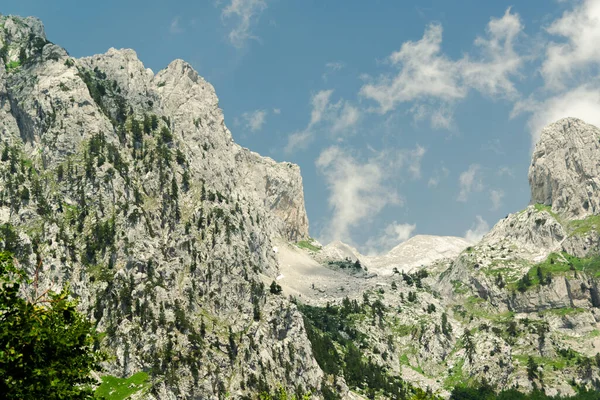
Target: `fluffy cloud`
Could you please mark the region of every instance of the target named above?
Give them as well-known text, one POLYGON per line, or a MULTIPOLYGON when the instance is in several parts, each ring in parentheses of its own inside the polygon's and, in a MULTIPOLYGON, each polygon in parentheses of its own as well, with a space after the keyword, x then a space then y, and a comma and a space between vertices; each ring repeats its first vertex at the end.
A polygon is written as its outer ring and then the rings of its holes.
POLYGON ((519 16, 511 13, 509 7, 501 19, 492 18, 487 27, 487 37, 478 37, 475 41, 475 45, 481 50, 482 58, 478 61, 473 61, 468 55, 457 63, 465 85, 485 94, 492 96, 505 95, 511 97, 515 96, 517 92, 509 76, 516 74, 524 63, 524 58, 515 51, 515 41, 523 29, 519 16))
POLYGON ((334 108, 336 112, 331 118, 332 122, 331 131, 334 133, 342 132, 356 125, 360 117, 360 112, 358 109, 347 102, 342 103, 340 102, 334 108))
POLYGON ((486 37, 478 37, 474 43, 480 54, 479 57, 465 56, 457 60, 452 60, 441 52, 442 28, 440 24, 432 24, 427 27, 423 36, 419 41, 410 41, 403 43, 399 51, 392 53, 387 59, 388 63, 397 68, 398 72, 370 79, 360 90, 360 95, 379 104, 377 111, 383 114, 395 109, 399 104, 407 102, 418 103, 410 109, 414 114, 416 119, 422 119, 429 114, 433 128, 451 128, 453 111, 452 104, 466 97, 469 90, 473 89, 490 96, 516 97, 517 93, 510 76, 517 75, 524 62, 524 58, 515 51, 515 44, 524 29, 519 16, 508 8, 502 18, 492 18, 488 24, 486 37))
POLYGON ((553 42, 548 45, 546 52, 546 58, 542 65, 541 72, 548 87, 553 88, 564 88, 566 80, 578 72, 588 72, 590 67, 598 67, 600 63, 600 53, 597 48, 600 41, 600 2, 596 0, 584 0, 572 10, 565 13, 547 28, 547 32, 553 35, 562 37, 564 40, 558 43, 553 42))
POLYGON ((312 109, 310 122, 308 128, 309 129, 313 126, 321 121, 328 107, 333 90, 321 90, 311 98, 312 109))
POLYGON ((406 224, 394 222, 386 227, 382 235, 374 239, 369 239, 366 244, 369 254, 379 254, 384 253, 390 250, 394 247, 410 238, 416 228, 416 224, 406 224))
POLYGON ((267 7, 266 0, 232 0, 227 6, 223 8, 221 15, 225 19, 233 17, 236 19, 236 25, 230 32, 228 37, 232 45, 239 48, 243 47, 247 40, 250 39, 255 38, 252 33, 252 26, 267 7))
POLYGON ((288 141, 285 147, 284 146, 284 151, 286 154, 290 154, 298 150, 306 149, 311 142, 314 138, 312 133, 309 131, 301 131, 290 134, 288 137, 288 141))
POLYGON ((466 202, 471 192, 475 192, 483 190, 483 185, 481 181, 480 172, 481 167, 477 164, 471 164, 467 170, 462 173, 459 178, 459 182, 460 190, 457 201, 466 202))
POLYGON ((502 205, 502 200, 505 195, 504 191, 500 190, 491 190, 490 193, 490 199, 492 203, 492 205, 491 210, 494 211, 499 209, 502 205))
POLYGON ((540 136, 541 130, 547 125, 565 117, 576 117, 581 119, 588 123, 600 126, 600 87, 589 84, 585 84, 541 101, 530 99, 516 103, 511 116, 517 115, 523 112, 530 112, 532 114, 528 122, 528 127, 531 135, 532 143, 532 149, 540 136))
POLYGON ((377 215, 386 205, 393 204, 400 205, 403 201, 393 188, 385 185, 390 172, 381 158, 371 159, 363 163, 359 162, 351 154, 337 146, 333 146, 324 150, 315 162, 320 173, 324 176, 330 191, 328 202, 333 211, 333 214, 327 228, 323 233, 325 240, 339 239, 351 242, 351 229, 357 227, 368 218, 377 215))
POLYGON ((476 218, 476 222, 472 225, 470 229, 466 231, 465 235, 465 239, 470 242, 475 243, 479 242, 482 238, 489 230, 489 225, 481 216, 477 215, 476 218))
POLYGON ((442 27, 438 24, 431 24, 427 28, 422 39, 416 42, 410 41, 404 43, 399 51, 392 53, 387 60, 400 71, 394 76, 383 76, 376 80, 363 86, 359 92, 362 96, 376 101, 379 105, 379 112, 386 113, 394 109, 398 103, 430 97, 442 99, 447 101, 462 98, 466 95, 465 89, 460 85, 456 71, 456 64, 441 53, 442 27))
POLYGON ((266 121, 267 111, 265 110, 255 110, 255 111, 243 113, 242 117, 246 122, 245 126, 252 132, 256 132, 256 131, 260 130, 266 121))
POLYGON ((316 129, 327 129, 328 133, 334 135, 340 135, 350 130, 356 126, 360 119, 361 115, 360 110, 348 102, 342 99, 335 103, 330 102, 334 90, 321 90, 312 96, 311 101, 312 110, 311 111, 310 121, 304 130, 294 133, 288 136, 288 142, 284 149, 286 153, 290 153, 297 149, 305 148, 314 138, 316 129), (295 146, 300 143, 304 146, 295 146))

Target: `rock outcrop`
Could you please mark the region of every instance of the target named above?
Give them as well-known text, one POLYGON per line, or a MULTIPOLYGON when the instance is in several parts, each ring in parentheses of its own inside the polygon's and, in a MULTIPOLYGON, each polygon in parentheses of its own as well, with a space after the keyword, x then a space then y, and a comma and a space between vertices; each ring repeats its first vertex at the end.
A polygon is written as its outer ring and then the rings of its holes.
POLYGON ((531 190, 531 204, 539 203, 551 206, 553 211, 562 214, 569 219, 580 219, 589 215, 600 213, 600 129, 575 118, 564 118, 543 129, 540 138, 535 147, 529 172, 529 179, 531 190))

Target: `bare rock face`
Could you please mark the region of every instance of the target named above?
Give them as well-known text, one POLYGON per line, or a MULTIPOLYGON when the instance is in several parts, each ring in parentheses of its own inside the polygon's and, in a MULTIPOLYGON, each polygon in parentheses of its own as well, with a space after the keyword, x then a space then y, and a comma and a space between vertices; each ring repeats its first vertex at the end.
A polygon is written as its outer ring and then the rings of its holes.
POLYGON ((562 214, 569 219, 579 219, 589 215, 600 213, 600 129, 575 118, 564 118, 542 129, 541 137, 535 147, 529 173, 529 179, 531 190, 531 204, 539 203, 551 206, 553 211, 562 214))
POLYGON ((541 207, 528 206, 525 210, 512 214, 498 222, 489 233, 484 236, 481 243, 490 246, 511 248, 521 257, 529 261, 540 261, 546 258, 551 252, 559 250, 563 241, 567 236, 566 230, 556 218, 557 215, 541 207))

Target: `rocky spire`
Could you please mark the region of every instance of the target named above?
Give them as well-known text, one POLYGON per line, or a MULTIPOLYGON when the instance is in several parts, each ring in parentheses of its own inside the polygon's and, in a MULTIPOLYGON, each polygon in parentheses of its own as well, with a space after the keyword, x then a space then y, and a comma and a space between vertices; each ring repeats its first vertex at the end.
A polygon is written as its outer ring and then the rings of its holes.
POLYGON ((539 203, 551 206, 553 211, 557 212, 570 219, 580 219, 600 212, 600 129, 575 118, 564 118, 542 129, 541 137, 535 147, 529 172, 529 179, 531 190, 531 204, 539 203))

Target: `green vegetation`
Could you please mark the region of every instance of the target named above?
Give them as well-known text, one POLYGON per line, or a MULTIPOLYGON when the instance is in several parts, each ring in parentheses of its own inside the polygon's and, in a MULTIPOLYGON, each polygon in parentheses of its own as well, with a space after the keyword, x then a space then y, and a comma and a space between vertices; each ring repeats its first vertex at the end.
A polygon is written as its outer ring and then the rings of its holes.
POLYGON ((524 292, 528 289, 550 284, 554 276, 562 276, 582 272, 596 277, 600 277, 600 255, 595 255, 584 258, 580 258, 572 256, 565 252, 553 253, 549 255, 545 261, 535 265, 518 281, 510 285, 509 288, 518 290, 524 292))
POLYGON ((315 239, 310 238, 307 240, 305 240, 297 242, 296 244, 299 248, 306 249, 311 251, 316 252, 321 250, 321 247, 316 246, 313 244, 314 240, 315 239))
POLYGON ((569 228, 571 235, 582 235, 582 236, 587 234, 591 231, 600 231, 600 215, 593 215, 584 219, 571 221, 569 223, 569 228))
POLYGON ((259 400, 310 400, 312 394, 308 393, 301 395, 288 394, 285 388, 281 387, 272 394, 265 391, 260 393, 258 397, 259 400))
MULTIPOLYGON (((99 341, 99 337, 94 331, 90 322, 83 318, 76 310, 77 302, 69 299, 70 295, 67 287, 59 293, 48 291, 38 293, 37 280, 27 280, 25 272, 15 267, 11 253, 4 251, 0 254, 0 391, 5 399, 91 399, 93 394, 92 385, 95 381, 90 375, 91 371, 100 369, 100 362, 104 359, 104 355, 93 351, 93 343, 99 341), (23 289, 28 294, 27 298, 20 297, 23 289)), ((36 271, 38 277, 40 265, 36 271)))
POLYGON ((360 273, 367 270, 363 268, 360 262, 360 260, 352 261, 348 258, 344 260, 340 261, 329 261, 328 264, 329 267, 338 268, 346 271, 351 274, 360 273))
POLYGON ((8 62, 5 67, 7 71, 13 70, 21 66, 21 62, 19 61, 10 61, 12 62, 8 62))
POLYGON ((96 390, 94 396, 96 399, 111 400, 124 400, 132 395, 149 389, 151 385, 148 380, 149 376, 146 372, 139 372, 128 378, 119 378, 112 376, 106 376, 102 377, 102 383, 96 390))
POLYGON ((600 391, 587 390, 583 389, 573 396, 551 396, 547 395, 542 391, 536 389, 530 393, 523 393, 513 389, 496 393, 492 386, 485 384, 474 386, 464 386, 456 387, 452 392, 450 400, 600 400, 600 391))
POLYGON ((358 301, 345 298, 341 306, 314 307, 300 304, 299 309, 303 315, 308 338, 311 342, 315 359, 326 374, 342 375, 350 387, 365 394, 372 399, 379 395, 389 398, 400 399, 438 399, 435 395, 423 391, 407 383, 400 377, 395 375, 384 366, 379 365, 364 353, 362 349, 366 346, 364 335, 355 328, 353 321, 365 314, 375 317, 383 318, 384 307, 378 299, 369 306, 366 302, 359 306, 358 301))
POLYGON ((558 221, 560 222, 560 218, 557 213, 553 212, 551 206, 543 204, 538 203, 534 205, 536 211, 540 212, 544 211, 547 212, 558 221))

